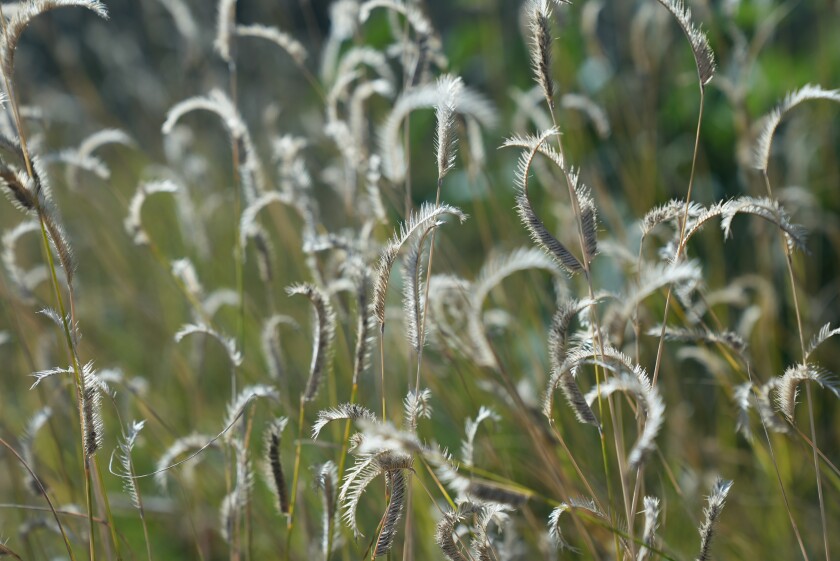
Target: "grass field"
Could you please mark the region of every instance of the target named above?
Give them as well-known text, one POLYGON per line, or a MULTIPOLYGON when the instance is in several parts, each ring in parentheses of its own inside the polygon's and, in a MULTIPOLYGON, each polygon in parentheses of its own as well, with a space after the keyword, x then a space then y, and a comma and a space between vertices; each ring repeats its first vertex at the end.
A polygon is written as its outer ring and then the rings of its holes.
POLYGON ((0 555, 15 559, 448 560, 587 559, 826 559, 840 556, 840 382, 840 267, 840 40, 837 2, 697 1, 643 0, 633 2, 438 0, 159 1, 31 0, 2 3, 0 53, 5 96, 0 124, 2 266, 0 293, 0 555))

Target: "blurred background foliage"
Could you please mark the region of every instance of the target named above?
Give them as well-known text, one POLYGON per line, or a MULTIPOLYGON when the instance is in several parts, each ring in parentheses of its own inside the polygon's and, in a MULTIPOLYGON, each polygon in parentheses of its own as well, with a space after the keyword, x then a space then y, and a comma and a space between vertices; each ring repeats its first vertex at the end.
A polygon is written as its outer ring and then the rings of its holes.
MULTIPOLYGON (((33 22, 18 48, 15 81, 20 104, 39 109, 26 128, 41 155, 77 145, 84 137, 107 126, 125 130, 135 141, 134 147, 108 146, 100 155, 112 173, 107 181, 81 170, 78 189, 70 189, 61 164, 49 165, 54 194, 78 260, 77 301, 83 356, 147 380, 148 388, 137 397, 118 392, 115 406, 108 405, 105 459, 117 440, 120 420, 149 419, 135 462, 144 473, 175 438, 194 432, 217 433, 230 395, 226 357, 216 345, 175 345, 171 336, 190 319, 190 306, 169 271, 168 261, 190 256, 207 291, 235 286, 232 168, 227 137, 214 115, 191 115, 176 147, 159 132, 168 108, 182 99, 227 86, 228 68, 212 50, 216 14, 209 0, 187 1, 198 25, 188 40, 160 1, 110 1, 108 22, 80 10, 61 10, 33 22), (170 198, 151 198, 142 214, 156 251, 134 246, 122 227, 130 200, 140 180, 158 176, 164 166, 187 178, 207 244, 195 244, 199 232, 182 230, 170 198)), ((640 235, 636 222, 653 206, 686 194, 700 97, 689 45, 670 15, 654 0, 619 1, 587 0, 556 10, 553 71, 559 94, 580 93, 603 108, 610 130, 603 135, 585 114, 561 106, 557 114, 567 155, 593 190, 600 214, 602 238, 636 256, 640 235)), ((750 166, 756 123, 788 92, 809 83, 840 87, 840 1, 701 0, 689 3, 716 53, 719 71, 707 90, 693 198, 704 203, 765 192, 762 177, 750 166)), ((717 474, 736 480, 715 546, 720 558, 792 559, 799 555, 765 440, 749 443, 736 433, 732 386, 744 380, 723 361, 700 363, 668 353, 661 379, 669 414, 647 490, 663 499, 668 515, 662 522, 665 549, 678 559, 692 558, 707 483, 717 474)), ((490 252, 531 245, 513 210, 515 151, 498 148, 507 136, 529 131, 516 102, 534 88, 520 2, 504 0, 428 0, 420 3, 439 35, 449 68, 496 105, 500 124, 484 133, 484 166, 470 165, 464 140, 455 170, 445 183, 442 198, 472 216, 464 226, 446 225, 439 234, 435 270, 473 278, 490 252)), ((835 104, 804 104, 783 121, 774 145, 769 175, 795 221, 809 227, 809 254, 794 257, 807 337, 839 317, 840 112, 835 104)), ((22 302, 4 276, 0 284, 0 328, 9 338, 0 348, 0 434, 14 442, 35 410, 49 402, 56 410, 50 436, 37 444, 40 472, 60 504, 84 504, 75 451, 58 443, 77 441, 67 389, 56 384, 29 391, 32 371, 65 364, 60 334, 37 310, 53 304, 50 286, 39 284, 33 302, 22 302)), ((761 316, 746 334, 753 348, 753 375, 764 381, 798 360, 798 338, 784 262, 773 226, 762 221, 741 219, 727 243, 713 226, 691 243, 711 292, 741 283, 747 303, 720 307, 720 321, 734 329, 761 316)), ((344 205, 318 174, 338 153, 323 140, 323 108, 310 81, 275 46, 259 41, 240 41, 237 52, 239 107, 267 163, 273 136, 289 133, 315 139, 306 156, 326 228, 335 232, 348 225, 344 205)), ((465 419, 490 403, 503 415, 477 449, 477 464, 539 491, 545 476, 493 386, 493 377, 462 358, 436 349, 425 360, 424 383, 433 391, 435 412, 424 431, 443 445, 457 450, 465 419)), ((161 498, 151 484, 146 490, 155 558, 225 558, 228 552, 215 531, 226 475, 211 451, 193 481, 161 498)), ((538 272, 507 280, 492 302, 509 313, 510 322, 493 340, 523 392, 546 386, 545 336, 555 305, 550 281, 538 272)), ((302 252, 299 217, 283 207, 268 210, 277 275, 273 296, 280 310, 296 318, 304 328, 282 332, 290 375, 282 381, 280 406, 258 406, 256 427, 280 413, 294 418, 309 359, 308 303, 284 297, 283 286, 310 279, 302 252)), ((277 26, 302 41, 311 52, 305 67, 317 77, 320 48, 329 29, 329 2, 317 0, 239 0, 237 21, 277 26)), ((778 469, 810 555, 822 558, 822 537, 809 447, 800 438, 771 435, 778 469)), ((270 303, 249 247, 246 265, 243 384, 266 381, 258 331, 270 303)), ((432 112, 419 112, 410 119, 411 205, 434 199, 436 183, 432 112)), ((318 407, 347 400, 353 343, 353 300, 341 295, 339 340, 335 371, 318 407)), ((253 551, 281 551, 286 535, 261 482, 254 487, 253 551)), ((579 427, 569 411, 559 411, 556 421, 584 472, 604 475, 596 438, 579 427)), ((816 391, 816 428, 822 450, 835 465, 840 463, 840 412, 834 395, 816 391)), ((389 337, 388 391, 396 412, 412 370, 409 353, 398 328, 389 337)), ((541 181, 533 196, 551 232, 569 231, 565 186, 541 181)), ((142 532, 116 478, 106 476, 120 530, 135 552, 142 552, 142 532)), ((319 499, 307 486, 293 550, 304 560, 318 534, 319 499)), ((415 517, 417 559, 443 558, 430 538, 438 513, 424 502, 415 517)), ((548 506, 534 501, 519 516, 526 553, 537 554, 548 506)), ((0 502, 32 503, 13 458, 3 453, 0 502)), ((618 290, 627 271, 606 244, 593 273, 598 288, 618 290)), ((404 188, 383 188, 391 224, 374 232, 383 241, 406 213, 404 188)), ((0 508, 0 535, 20 544, 18 528, 36 517, 31 511, 0 508)), ((840 478, 828 469, 823 479, 830 528, 840 521, 840 478)), ((377 12, 357 40, 382 48, 391 40, 386 16, 377 12)), ((60 553, 57 537, 42 542, 23 539, 29 559, 45 559, 60 553)), ((36 238, 18 245, 18 259, 29 268, 44 262, 36 238)), ((376 366, 362 380, 362 402, 375 409, 379 393, 376 366)), ((365 527, 374 528, 383 500, 379 489, 365 499, 365 527)), ((304 467, 327 460, 336 450, 324 444, 305 448, 304 467)), ((835 341, 820 350, 819 363, 837 372, 840 349, 835 341)), ((231 334, 236 330, 236 307, 220 310, 215 322, 231 334)), ((0 228, 7 231, 22 219, 10 205, 0 205, 0 228)), ((643 364, 652 370, 656 337, 644 342, 643 364)), ((388 101, 372 102, 373 124, 387 115, 388 101)), ((651 304, 649 324, 661 321, 664 297, 651 304)), ((339 558, 359 560, 366 544, 360 544, 339 558)), ((591 534, 610 546, 609 533, 596 527, 591 534)), ((840 537, 829 532, 833 552, 840 553, 840 537)))

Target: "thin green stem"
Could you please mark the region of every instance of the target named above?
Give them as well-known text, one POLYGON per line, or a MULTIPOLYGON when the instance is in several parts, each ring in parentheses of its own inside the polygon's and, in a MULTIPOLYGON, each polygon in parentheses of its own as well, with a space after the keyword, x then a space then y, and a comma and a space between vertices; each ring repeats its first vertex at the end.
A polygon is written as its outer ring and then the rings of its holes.
POLYGON ((88 460, 85 453, 84 432, 84 407, 83 403, 84 387, 84 382, 81 372, 81 368, 76 354, 70 327, 67 320, 65 308, 61 294, 54 262, 49 245, 48 235, 43 218, 39 212, 41 228, 43 247, 47 260, 52 282, 62 321, 63 330, 73 370, 81 439, 82 463, 85 476, 85 488, 86 506, 88 514, 89 538, 89 553, 91 561, 95 561, 95 538, 92 501, 92 482, 88 460))
POLYGON ((294 518, 297 499, 297 493, 303 436, 303 431, 305 404, 304 396, 301 395, 299 403, 298 432, 296 447, 291 494, 288 517, 287 527, 286 560, 288 561, 291 548, 291 536, 294 525, 294 518))
MULTIPOLYGON (((562 163, 561 171, 565 179, 574 214, 581 256, 581 262, 586 282, 590 302, 589 310, 592 320, 590 328, 591 335, 603 362, 604 356, 604 347, 601 335, 600 323, 595 302, 595 293, 591 275, 589 256, 586 250, 585 234, 583 228, 582 213, 576 192, 567 167, 560 134, 556 135, 558 149, 562 163)), ((622 466, 623 452, 618 441, 618 432, 615 428, 616 417, 612 399, 610 395, 607 399, 611 419, 614 427, 613 432, 619 468, 619 474, 626 515, 629 523, 630 516, 626 490, 624 470, 622 466)), ((599 427, 599 435, 608 494, 608 502, 612 504, 612 486, 604 433, 602 427, 599 427)), ((601 367, 596 363, 595 368, 596 386, 599 414, 600 419, 604 418, 600 387, 601 381, 601 367)), ((554 128, 558 129, 556 116, 554 111, 552 99, 546 98, 554 128)), ((620 556, 620 550, 618 537, 614 535, 616 555, 620 556)), ((606 371, 604 371, 604 381, 606 381, 606 371)))
MULTIPOLYGON (((241 197, 242 183, 241 185, 239 138, 234 138, 232 144, 232 158, 234 181, 234 219, 235 223, 234 234, 235 283, 239 301, 237 315, 237 343, 240 349, 244 343, 244 321, 245 317, 244 300, 244 253, 240 238, 242 206, 241 197)), ((236 109, 238 105, 237 71, 235 62, 231 60, 229 67, 231 102, 236 109)), ((231 378, 231 395, 237 395, 235 370, 231 378)))
MULTIPOLYGON (((817 443, 813 410, 813 403, 810 385, 806 383, 806 400, 808 408, 814 470, 816 479, 822 531, 826 561, 830 561, 830 553, 821 475, 819 468, 819 461, 817 451, 817 443)), ((801 311, 796 288, 796 281, 793 268, 791 249, 787 242, 784 231, 780 227, 779 232, 784 252, 787 271, 789 277, 792 299, 794 307, 803 364, 806 359, 806 350, 801 311)), ((772 200, 772 190, 766 168, 763 172, 764 182, 768 195, 772 200)))
MULTIPOLYGON (((705 90, 701 83, 700 90, 700 104, 697 123, 691 167, 682 221, 680 228, 680 234, 674 262, 678 262, 684 250, 685 236, 695 174, 696 166, 704 108, 705 90)), ((657 381, 664 349, 665 336, 670 303, 672 296, 672 288, 669 286, 666 298, 662 326, 659 339, 656 358, 652 380, 652 385, 655 386, 657 381)))
MULTIPOLYGON (((31 468, 17 451, 7 442, 0 437, 0 444, 10 451, 27 471, 38 487, 41 493, 47 502, 50 510, 53 515, 62 537, 69 557, 71 561, 76 561, 73 551, 66 533, 60 520, 57 512, 49 496, 47 491, 39 479, 31 468)), ((0 18, 2 18, 2 13, 0 13, 0 18)))
MULTIPOLYGON (((436 228, 431 231, 429 257, 426 274, 426 281, 424 290, 423 314, 420 322, 418 336, 419 349, 417 355, 417 367, 415 381, 415 395, 419 395, 420 377, 421 367, 425 342, 425 324, 428 311, 429 295, 429 291, 433 260, 434 253, 436 228)), ((437 183, 437 190, 436 194, 435 207, 440 206, 440 198, 442 183, 442 177, 439 177, 437 183)), ((422 252, 422 239, 420 252, 422 252)))
MULTIPOLYGON (((700 100, 690 172, 682 219, 680 226, 680 233, 674 262, 678 262, 684 249, 685 237, 694 182, 700 138, 705 102, 705 88, 700 82, 700 100)), ((666 297, 662 323, 651 384, 655 387, 657 383, 663 355, 667 323, 672 296, 672 287, 669 285, 666 297)), ((631 503, 634 508, 638 501, 641 486, 637 484, 634 489, 634 493, 631 503)), ((644 472, 640 468, 637 478, 642 476, 644 472)), ((642 250, 640 246, 639 256, 641 260, 642 250)), ((632 522, 628 520, 629 526, 632 530, 632 522)), ((634 322, 639 321, 634 318, 634 322)))
MULTIPOLYGON (((91 561, 95 560, 95 537, 92 507, 91 478, 84 451, 84 422, 82 397, 84 389, 83 381, 75 351, 58 282, 56 270, 49 244, 49 239, 43 213, 45 209, 41 208, 40 199, 36 199, 37 209, 39 219, 43 245, 53 286, 61 315, 64 332, 74 374, 80 423, 80 430, 82 434, 82 459, 85 476, 86 496, 86 505, 88 513, 89 529, 89 549, 91 561)), ((10 104, 12 109, 20 143, 21 150, 29 177, 34 178, 33 167, 29 153, 15 93, 11 79, 7 74, 3 73, 10 104)), ((8 36, 6 19, 0 6, 0 22, 4 36, 8 36)))
POLYGON ((386 408, 385 372, 384 338, 385 336, 385 324, 383 323, 380 327, 380 372, 381 392, 382 418, 383 422, 387 421, 386 408))
POLYGON ((801 552, 804 561, 809 561, 809 559, 802 538, 795 520, 793 516, 792 511, 782 479, 775 453, 771 444, 769 432, 763 420, 762 425, 768 445, 768 449, 774 466, 774 469, 782 495, 788 517, 791 524, 801 552))
POLYGON ((92 457, 93 465, 93 470, 95 474, 98 487, 101 493, 110 532, 111 538, 117 559, 121 561, 122 557, 120 550, 120 543, 117 534, 116 528, 113 522, 113 518, 109 499, 105 490, 104 479, 103 479, 98 456, 92 457))

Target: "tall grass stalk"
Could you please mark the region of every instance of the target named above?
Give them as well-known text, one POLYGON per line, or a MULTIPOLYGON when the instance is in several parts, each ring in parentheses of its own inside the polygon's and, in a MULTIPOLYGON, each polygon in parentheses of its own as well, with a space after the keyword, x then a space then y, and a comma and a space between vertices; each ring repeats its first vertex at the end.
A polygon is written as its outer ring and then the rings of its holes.
MULTIPOLYGON (((806 383, 806 401, 809 414, 809 423, 814 471, 817 487, 822 535, 826 561, 830 561, 830 551, 828 537, 828 531, 822 485, 822 477, 820 472, 817 451, 817 441, 810 384, 806 383)), ((797 325, 797 329, 802 361, 806 361, 807 357, 801 311, 797 291, 797 286, 793 268, 792 253, 786 239, 784 231, 779 227, 780 240, 783 249, 797 325)), ((774 198, 766 167, 762 173, 768 197, 774 198)))
MULTIPOLYGON (((554 85, 551 73, 551 36, 549 25, 551 14, 548 0, 534 0, 531 6, 530 23, 533 36, 531 42, 531 56, 535 77, 542 89, 554 129, 559 131, 554 106, 554 85)), ((597 346, 603 362, 604 356, 601 329, 595 304, 595 294, 590 268, 592 255, 588 252, 587 236, 584 232, 582 213, 576 191, 577 180, 573 181, 569 174, 562 144, 561 134, 555 135, 560 159, 560 168, 566 184, 575 222, 581 258, 580 263, 587 287, 590 301, 589 311, 591 318, 590 338, 597 346)), ((617 420, 612 398, 607 398, 613 430, 621 486, 627 520, 631 519, 625 486, 626 480, 623 464, 623 454, 615 424, 617 420)), ((602 460, 605 476, 609 503, 612 504, 612 485, 604 431, 599 427, 602 460)), ((599 416, 604 419, 604 411, 600 390, 602 381, 606 379, 606 371, 602 373, 600 365, 595 363, 595 381, 598 398, 599 416)), ((614 536, 615 553, 618 557, 620 548, 618 537, 614 536)), ((527 198, 527 177, 528 169, 526 166, 525 194, 527 198)), ((533 152, 540 150, 538 144, 533 152)))
MULTIPOLYGON (((33 480, 37 485, 40 492, 47 502, 49 510, 52 513, 61 535, 68 555, 71 561, 75 561, 76 559, 72 549, 67 535, 47 491, 35 473, 15 449, 7 442, 0 437, 0 444, 8 450, 20 463, 27 471, 33 480)), ((89 520, 92 520, 92 517, 88 516, 89 520)))
MULTIPOLYGON (((91 561, 95 560, 95 535, 93 518, 92 495, 92 485, 89 464, 84 452, 84 417, 82 399, 84 392, 84 385, 81 375, 81 370, 77 358, 63 300, 49 243, 49 238, 40 203, 36 210, 39 219, 44 253, 47 260, 51 280, 62 321, 65 339, 74 375, 77 406, 79 414, 80 429, 82 433, 82 460, 85 476, 85 486, 86 504, 88 515, 89 539, 89 548, 91 561)), ((30 178, 34 177, 33 167, 28 149, 15 93, 12 87, 12 79, 4 69, 3 73, 6 89, 8 93, 27 172, 30 178)), ((8 43, 8 36, 7 21, 0 6, 0 20, 2 24, 4 36, 8 43)), ((73 308, 71 299, 71 309, 73 308)))
MULTIPOLYGON (((233 209, 235 225, 234 232, 234 262, 236 290, 239 297, 239 302, 237 318, 237 341, 240 349, 244 343, 245 327, 245 314, 244 305, 245 301, 244 284, 244 248, 240 245, 242 208, 241 195, 242 188, 240 170, 240 142, 235 137, 231 143, 234 195, 234 202, 233 209)), ((238 77, 236 59, 237 52, 236 21, 236 0, 220 0, 218 5, 219 15, 219 26, 216 45, 220 54, 227 64, 229 77, 229 92, 232 106, 238 109, 238 77)), ((231 379, 231 396, 237 395, 237 382, 234 374, 231 379)))
POLYGON ((297 501, 298 481, 300 472, 301 454, 304 433, 303 429, 305 405, 305 400, 302 394, 299 401, 298 430, 298 435, 296 441, 295 454, 289 511, 287 518, 286 546, 284 557, 287 561, 290 559, 291 549, 292 532, 294 528, 295 509, 297 501))

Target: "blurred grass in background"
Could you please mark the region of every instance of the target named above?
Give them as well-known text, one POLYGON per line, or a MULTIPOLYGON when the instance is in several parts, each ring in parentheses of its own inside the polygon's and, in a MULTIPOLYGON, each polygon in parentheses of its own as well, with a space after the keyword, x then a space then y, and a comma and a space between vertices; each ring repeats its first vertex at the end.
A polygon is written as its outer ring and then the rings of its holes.
MULTIPOLYGON (((106 402, 106 439, 100 460, 105 466, 123 425, 137 417, 148 421, 134 456, 138 473, 147 473, 172 441, 193 432, 217 434, 231 397, 227 358, 213 341, 175 344, 172 334, 191 319, 191 308, 170 272, 170 260, 191 258, 206 291, 235 289, 233 175, 228 138, 217 117, 202 112, 187 117, 179 139, 163 138, 159 129, 173 103, 228 85, 227 67, 212 50, 216 7, 205 1, 187 2, 198 24, 192 41, 181 35, 161 2, 111 2, 109 22, 79 10, 61 10, 33 22, 18 47, 15 79, 19 103, 41 110, 25 127, 41 155, 77 145, 84 137, 107 126, 125 130, 136 146, 108 146, 98 153, 112 173, 107 181, 79 170, 79 188, 71 191, 62 164, 49 164, 53 192, 78 261, 77 305, 82 357, 146 380, 148 388, 136 396, 119 388, 113 403, 106 402), (184 180, 204 231, 184 230, 170 196, 152 197, 143 209, 143 223, 158 253, 134 245, 122 225, 138 182, 164 174, 164 166, 184 180)), ((603 136, 582 112, 560 107, 557 115, 567 156, 593 191, 601 218, 600 237, 636 257, 640 235, 636 222, 653 206, 686 195, 699 99, 691 51, 669 13, 653 0, 622 2, 590 0, 556 10, 553 71, 559 94, 580 93, 603 108, 611 131, 603 136)), ((718 355, 703 362, 679 358, 679 344, 669 342, 659 383, 667 405, 667 419, 646 477, 647 491, 663 500, 662 549, 678 560, 694 558, 705 495, 716 474, 735 481, 715 542, 716 558, 794 559, 799 554, 760 423, 752 444, 737 434, 733 387, 747 379, 718 355)), ((742 195, 764 195, 763 179, 750 167, 755 123, 789 92, 807 83, 840 87, 840 3, 827 1, 781 2, 691 2, 716 54, 719 72, 708 87, 693 199, 705 204, 742 195)), ((462 141, 456 168, 445 182, 441 198, 471 215, 464 225, 447 224, 438 232, 434 270, 473 279, 488 255, 531 244, 513 209, 516 151, 497 149, 506 137, 526 130, 516 100, 534 87, 520 2, 477 0, 420 2, 439 35, 451 70, 496 105, 500 124, 483 135, 486 158, 481 167, 461 157, 473 147, 462 141)), ((769 171, 778 197, 809 232, 808 255, 794 255, 806 339, 839 316, 840 113, 834 103, 805 104, 785 119, 776 138, 769 171)), ((45 383, 30 392, 31 372, 66 364, 62 335, 38 310, 55 304, 50 284, 40 283, 30 303, 17 296, 7 276, 0 276, 0 328, 10 339, 0 347, 0 436, 16 443, 32 414, 47 403, 55 409, 48 433, 36 442, 37 470, 58 505, 84 505, 74 413, 66 386, 45 383)), ((756 380, 778 376, 801 356, 784 259, 772 223, 743 218, 727 243, 714 225, 693 240, 690 253, 701 261, 709 292, 744 285, 743 303, 717 307, 719 319, 730 329, 744 327, 756 380)), ((271 161, 271 138, 287 133, 316 139, 304 153, 326 229, 336 232, 353 225, 339 198, 319 175, 338 153, 323 140, 323 104, 290 58, 265 41, 238 41, 239 108, 266 163, 271 161)), ((458 451, 465 419, 490 404, 502 417, 476 440, 476 465, 560 502, 570 497, 551 496, 533 447, 499 390, 495 375, 450 350, 434 348, 425 354, 423 384, 432 390, 434 414, 420 434, 458 451)), ((255 428, 281 414, 295 421, 311 353, 309 304, 286 296, 283 286, 312 279, 302 251, 301 219, 288 207, 274 205, 265 210, 277 277, 268 289, 260 281, 252 246, 246 250, 242 386, 267 381, 259 333, 272 301, 303 327, 280 331, 289 375, 279 383, 280 403, 256 403, 255 428)), ((226 493, 223 454, 207 451, 190 483, 173 470, 168 496, 143 479, 154 559, 226 558, 229 550, 218 534, 218 506, 226 493)), ((514 276, 491 294, 492 306, 507 312, 505 325, 492 335, 495 349, 528 402, 538 402, 548 380, 546 337, 556 299, 549 276, 536 272, 514 276)), ((810 446, 799 436, 770 434, 778 472, 811 559, 822 559, 822 534, 810 446)), ((320 48, 329 29, 328 2, 239 0, 237 22, 275 25, 302 41, 311 52, 305 67, 318 76, 320 48)), ((308 467, 337 457, 344 425, 303 446, 299 523, 292 538, 292 559, 315 558, 321 507, 308 467)), ((354 341, 353 298, 341 293, 334 300, 340 317, 334 374, 306 416, 310 425, 317 410, 348 400, 354 341)), ((428 111, 410 116, 411 205, 434 199, 437 176, 434 160, 434 115, 428 111)), ((285 547, 285 528, 262 481, 256 481, 250 506, 252 558, 276 558, 285 547)), ((43 514, 5 505, 0 511, 0 533, 24 558, 45 559, 62 554, 60 537, 46 532, 42 539, 18 530, 43 514)), ((416 366, 396 320, 387 334, 387 398, 396 421, 416 366)), ((598 438, 563 408, 554 419, 580 466, 605 491, 598 438)), ((840 463, 840 414, 835 395, 815 388, 814 415, 820 448, 835 465, 840 463)), ((532 499, 515 517, 523 559, 550 551, 542 536, 550 504, 532 499)), ((565 185, 540 181, 531 196, 552 232, 572 232, 565 185)), ((432 538, 439 515, 423 491, 417 491, 413 510, 416 559, 443 559, 432 538)), ((105 474, 117 526, 137 558, 143 557, 142 530, 118 479, 105 474)), ((0 502, 40 505, 23 485, 23 472, 10 455, 1 452, 0 502)), ((592 274, 598 288, 619 290, 632 273, 606 244, 592 274)), ((374 237, 384 241, 406 214, 403 186, 382 186, 391 225, 375 227, 374 237)), ((836 529, 840 515, 840 476, 822 463, 827 525, 836 529)), ((613 541, 609 531, 580 517, 581 524, 568 523, 567 538, 580 548, 585 527, 606 559, 613 541)), ((372 487, 359 508, 368 541, 382 513, 383 489, 372 487)), ((387 17, 377 11, 357 41, 383 48, 391 41, 387 17)), ((378 412, 379 374, 377 359, 361 381, 361 403, 378 412)), ((39 240, 32 235, 17 246, 18 259, 26 269, 44 263, 39 240)), ((833 340, 819 350, 818 361, 829 370, 839 370, 840 346, 833 340)), ((223 332, 237 333, 237 306, 225 306, 213 320, 223 332)), ((642 335, 641 364, 652 372, 658 338, 642 335)), ((647 327, 661 323, 665 295, 658 295, 644 312, 647 327)), ((10 230, 22 217, 5 203, 0 206, 0 229, 10 230)), ((283 456, 290 476, 297 426, 286 431, 283 456)), ((332 558, 361 559, 367 544, 351 542, 332 558)), ((584 494, 567 459, 558 451, 574 496, 584 494)), ((390 102, 371 101, 372 125, 385 119, 390 102)), ((79 540, 86 528, 84 518, 65 522, 79 540)), ((828 531, 833 555, 840 553, 840 537, 828 531)), ((434 482, 417 466, 418 477, 434 492, 434 482)), ((627 421, 626 444, 636 439, 632 423, 627 421)), ((579 280, 569 280, 569 292, 581 295, 579 280)), ((265 165, 272 185, 278 180, 273 165, 265 165)))

